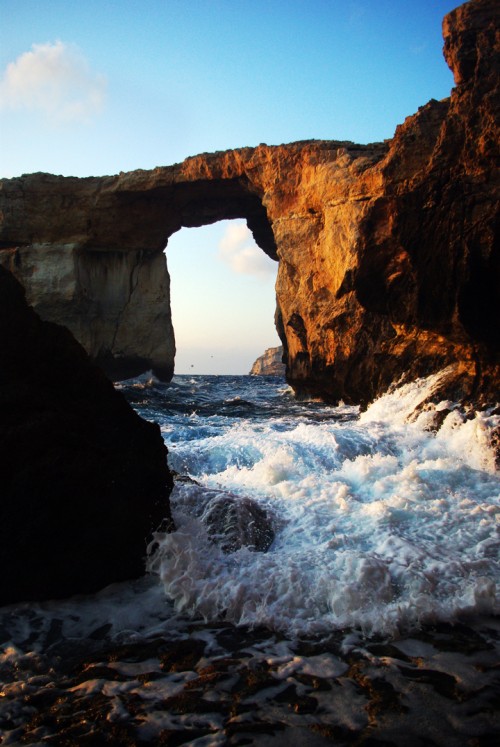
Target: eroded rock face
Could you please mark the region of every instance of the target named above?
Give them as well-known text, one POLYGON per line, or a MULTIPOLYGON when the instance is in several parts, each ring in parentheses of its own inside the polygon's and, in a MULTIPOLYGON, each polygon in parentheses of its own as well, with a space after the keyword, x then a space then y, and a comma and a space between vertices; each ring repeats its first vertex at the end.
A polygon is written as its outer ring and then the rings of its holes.
POLYGON ((295 387, 329 399, 341 398, 351 402, 368 402, 402 376, 413 378, 452 364, 448 395, 485 401, 498 398, 499 302, 500 272, 498 224, 499 184, 498 172, 499 114, 498 39, 499 5, 488 0, 477 0, 461 7, 444 19, 445 53, 459 84, 448 101, 432 101, 399 126, 384 158, 361 173, 348 194, 322 208, 316 241, 308 227, 300 243, 291 234, 278 279, 282 333, 288 345, 288 375, 295 387), (304 274, 297 271, 306 245, 311 247, 308 266, 324 269, 304 274))
MULTIPOLYGON (((99 277, 116 254, 131 253, 134 268, 138 257, 158 258, 174 231, 227 218, 246 218, 258 244, 270 256, 278 260, 276 325, 284 346, 288 380, 299 394, 319 396, 326 400, 367 403, 400 377, 413 378, 451 365, 447 394, 483 403, 497 397, 500 326, 499 300, 500 268, 498 225, 499 6, 495 0, 472 0, 447 16, 443 25, 446 59, 454 71, 456 85, 448 101, 430 101, 398 128, 392 141, 363 146, 345 142, 315 141, 272 147, 266 145, 193 157, 178 165, 102 178, 77 179, 35 174, 2 182, 0 204, 4 216, 0 236, 3 258, 27 285, 18 255, 45 252, 72 252, 99 277)), ((167 378, 173 366, 173 336, 165 323, 162 344, 150 345, 151 318, 167 319, 168 282, 164 273, 163 293, 150 294, 147 303, 148 329, 138 324, 131 336, 127 313, 117 313, 109 326, 107 312, 95 322, 96 329, 115 328, 120 349, 112 348, 99 331, 92 354, 122 362, 149 360, 153 347, 159 351, 155 365, 167 378)), ((85 283, 69 274, 77 299, 86 298, 85 283)), ((76 318, 68 325, 76 331, 84 314, 77 302, 70 305, 76 318)), ((142 291, 137 293, 137 304, 128 316, 136 320, 142 291)), ((53 303, 43 312, 50 317, 53 303)))
POLYGON ((141 419, 89 358, 67 329, 41 320, 26 304, 22 288, 12 275, 0 268, 0 605, 30 599, 43 599, 95 591, 111 583, 143 575, 148 535, 160 525, 171 523, 168 499, 172 482, 166 461, 166 450, 158 427, 141 419))
POLYGON ((113 378, 121 379, 130 377, 151 369, 160 378, 169 380, 173 373, 175 346, 170 309, 169 279, 164 254, 141 250, 131 251, 119 251, 83 250, 78 244, 36 243, 0 251, 0 263, 16 275, 25 288, 28 301, 42 318, 66 326, 94 360, 113 378))
POLYGON ((250 371, 250 375, 260 375, 285 376, 285 365, 282 361, 283 355, 283 346, 278 346, 276 347, 268 348, 254 363, 250 371))

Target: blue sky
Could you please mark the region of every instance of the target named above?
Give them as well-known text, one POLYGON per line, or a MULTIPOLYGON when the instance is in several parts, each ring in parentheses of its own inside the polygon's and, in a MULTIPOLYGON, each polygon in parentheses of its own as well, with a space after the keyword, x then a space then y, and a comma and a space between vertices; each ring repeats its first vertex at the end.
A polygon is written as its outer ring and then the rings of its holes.
MULTIPOLYGON (((0 176, 8 177, 38 171, 77 176, 99 175, 174 163, 197 153, 252 145, 284 143, 304 139, 347 139, 363 143, 390 138, 396 126, 430 99, 448 96, 454 82, 442 56, 441 18, 459 3, 446 0, 118 0, 0 0, 0 176)), ((178 347, 178 371, 218 372, 246 373, 256 352, 278 342, 273 327, 273 265, 264 268, 257 249, 252 263, 243 228, 220 224, 200 230, 185 229, 171 239, 167 250, 173 285, 173 309, 178 347), (195 334, 210 317, 211 331, 195 334), (224 328, 230 317, 235 331, 224 328), (233 299, 227 289, 233 284, 236 290, 233 299)))

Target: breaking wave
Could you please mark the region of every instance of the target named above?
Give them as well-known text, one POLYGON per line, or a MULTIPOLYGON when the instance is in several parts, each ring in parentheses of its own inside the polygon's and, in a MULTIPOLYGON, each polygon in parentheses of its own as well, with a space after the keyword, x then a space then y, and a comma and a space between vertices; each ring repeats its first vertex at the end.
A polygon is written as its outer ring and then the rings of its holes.
MULTIPOLYGON (((496 591, 500 573, 500 482, 489 438, 500 417, 489 412, 463 414, 450 401, 415 411, 434 389, 438 376, 409 383, 380 398, 362 415, 354 407, 330 407, 317 403, 297 403, 279 380, 250 377, 175 377, 171 387, 151 383, 146 400, 135 404, 142 413, 160 422, 169 451, 169 464, 186 479, 178 481, 171 498, 176 532, 156 535, 149 559, 149 569, 160 577, 166 594, 178 613, 252 626, 264 626, 295 636, 326 634, 334 630, 356 627, 366 634, 400 634, 424 623, 455 620, 462 616, 500 612, 496 591), (260 551, 243 539, 229 550, 203 518, 225 494, 235 501, 251 502, 272 534, 272 543, 260 551), (436 414, 441 425, 435 432, 436 414)), ((259 521, 251 513, 242 523, 259 521)))

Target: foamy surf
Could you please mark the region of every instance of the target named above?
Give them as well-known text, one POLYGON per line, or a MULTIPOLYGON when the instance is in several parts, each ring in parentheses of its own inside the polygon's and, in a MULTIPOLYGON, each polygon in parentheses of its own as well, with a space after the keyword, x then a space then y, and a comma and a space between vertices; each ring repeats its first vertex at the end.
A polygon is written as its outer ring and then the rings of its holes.
POLYGON ((500 576, 500 484, 488 435, 499 422, 499 416, 483 413, 466 418, 448 402, 435 407, 450 410, 436 434, 429 429, 432 412, 426 410, 410 423, 408 416, 435 388, 438 376, 405 385, 378 400, 360 417, 354 409, 304 405, 297 418, 276 412, 212 421, 210 429, 195 416, 189 436, 184 442, 167 426, 165 430, 172 467, 193 477, 202 487, 178 482, 171 500, 178 530, 170 535, 158 535, 156 549, 149 561, 178 612, 211 620, 223 619, 239 625, 263 625, 291 636, 324 635, 336 629, 357 628, 368 634, 400 634, 432 621, 455 621, 466 615, 498 613, 497 586, 500 576), (248 498, 267 511, 275 530, 274 542, 267 552, 254 552, 244 547, 228 555, 210 539, 197 511, 204 490, 217 489, 248 498))

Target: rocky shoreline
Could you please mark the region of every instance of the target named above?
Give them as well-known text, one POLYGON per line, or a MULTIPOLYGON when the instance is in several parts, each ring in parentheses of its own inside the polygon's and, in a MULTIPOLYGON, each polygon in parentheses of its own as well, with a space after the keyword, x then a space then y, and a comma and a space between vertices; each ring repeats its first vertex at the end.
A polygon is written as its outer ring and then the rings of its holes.
POLYGON ((343 631, 326 640, 292 641, 263 629, 251 630, 222 623, 217 625, 185 620, 183 632, 133 642, 113 643, 106 639, 106 627, 95 630, 89 638, 80 642, 59 640, 57 618, 47 633, 45 653, 8 654, 4 666, 3 698, 0 702, 0 723, 6 744, 45 744, 69 747, 84 745, 235 745, 352 745, 408 747, 484 747, 496 744, 500 725, 498 704, 500 640, 500 619, 429 626, 399 640, 365 639, 358 633, 343 631))
MULTIPOLYGON (((174 166, 83 180, 36 174, 0 181, 0 260, 12 273, 0 268, 0 568, 0 605, 94 591, 118 580, 142 577, 148 537, 161 521, 172 527, 168 503, 172 481, 159 428, 140 419, 94 363, 125 375, 152 367, 163 380, 172 376, 174 351, 169 304, 169 278, 163 254, 169 236, 181 227, 244 216, 259 246, 279 263, 276 324, 283 343, 287 378, 299 396, 366 405, 403 376, 407 381, 449 367, 434 399, 457 399, 469 410, 497 405, 500 364, 500 243, 498 235, 499 4, 493 0, 470 0, 444 20, 445 56, 454 72, 456 86, 449 100, 429 102, 400 126, 391 142, 366 146, 324 140, 198 155, 174 166), (64 322, 85 345, 87 352, 55 321, 64 322), (13 274, 25 284, 31 309, 13 274)), ((500 726, 499 690, 500 622, 493 619, 424 628, 401 640, 367 640, 355 631, 344 631, 326 641, 292 641, 271 632, 186 620, 179 631, 160 630, 146 640, 135 634, 113 639, 108 621, 80 639, 62 635, 63 620, 55 614, 45 630, 34 604, 3 608, 0 711, 1 744, 98 745, 312 745, 486 747, 497 743, 500 726), (7 626, 14 620, 21 632, 13 643, 7 626)))

